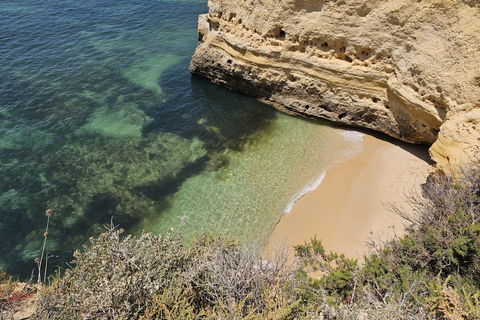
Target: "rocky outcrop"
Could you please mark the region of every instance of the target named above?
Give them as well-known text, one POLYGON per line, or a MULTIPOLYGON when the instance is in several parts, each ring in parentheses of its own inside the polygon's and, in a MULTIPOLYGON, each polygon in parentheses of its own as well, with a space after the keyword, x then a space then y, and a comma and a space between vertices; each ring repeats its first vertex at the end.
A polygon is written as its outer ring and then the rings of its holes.
POLYGON ((209 0, 209 14, 199 16, 199 43, 190 65, 192 74, 256 97, 285 111, 310 117, 324 118, 338 123, 376 130, 408 142, 432 144, 431 157, 441 166, 457 161, 466 147, 480 144, 480 1, 424 0, 209 0))

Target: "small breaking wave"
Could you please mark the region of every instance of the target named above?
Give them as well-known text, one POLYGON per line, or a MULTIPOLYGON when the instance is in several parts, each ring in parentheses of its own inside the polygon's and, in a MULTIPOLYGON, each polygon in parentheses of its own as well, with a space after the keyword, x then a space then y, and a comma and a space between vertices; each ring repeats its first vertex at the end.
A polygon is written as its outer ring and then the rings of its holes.
POLYGON ((358 132, 359 131, 348 130, 344 130, 340 132, 339 135, 342 136, 345 141, 352 142, 358 142, 363 141, 363 139, 364 133, 358 132))
POLYGON ((326 170, 325 170, 317 177, 308 182, 306 186, 305 186, 298 192, 293 196, 284 210, 284 213, 287 213, 291 211, 296 201, 303 197, 305 195, 309 192, 315 190, 321 183, 325 176, 326 172, 326 170))
POLYGON ((349 130, 342 130, 339 134, 345 142, 350 143, 351 147, 347 149, 342 152, 342 157, 337 161, 333 164, 337 164, 348 160, 352 158, 357 154, 363 150, 363 137, 365 134, 357 131, 349 130))
POLYGON ((295 203, 304 196, 308 193, 314 190, 319 186, 320 186, 325 176, 327 171, 332 167, 337 164, 351 159, 357 154, 363 150, 363 138, 364 134, 360 132, 351 130, 343 130, 338 133, 342 138, 342 140, 351 144, 351 148, 342 152, 340 158, 327 168, 318 176, 309 181, 301 190, 294 194, 285 208, 283 213, 289 213, 292 209, 295 203))

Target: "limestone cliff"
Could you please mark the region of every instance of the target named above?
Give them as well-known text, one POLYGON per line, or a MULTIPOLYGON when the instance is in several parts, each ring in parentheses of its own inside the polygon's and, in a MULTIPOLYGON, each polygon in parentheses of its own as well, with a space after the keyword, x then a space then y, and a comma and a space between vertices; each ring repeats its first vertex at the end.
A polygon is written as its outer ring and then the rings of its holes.
POLYGON ((194 75, 207 78, 214 82, 256 97, 282 110, 311 117, 323 118, 339 123, 377 130, 408 142, 433 144, 430 150, 433 159, 440 165, 457 161, 465 148, 480 143, 480 1, 428 0, 209 0, 209 13, 199 17, 199 43, 191 62, 190 70, 194 75))

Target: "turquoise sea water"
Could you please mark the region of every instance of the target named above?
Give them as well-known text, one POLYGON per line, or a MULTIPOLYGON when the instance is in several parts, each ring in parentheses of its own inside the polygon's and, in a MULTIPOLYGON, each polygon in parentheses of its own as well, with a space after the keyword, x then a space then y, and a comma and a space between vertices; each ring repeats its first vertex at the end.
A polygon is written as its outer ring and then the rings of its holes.
POLYGON ((88 237, 98 235, 111 220, 128 232, 137 233, 144 229, 158 233, 179 225, 181 217, 188 217, 181 230, 186 236, 197 231, 221 231, 236 235, 241 239, 265 239, 280 217, 301 194, 318 184, 324 171, 335 162, 350 157, 361 149, 361 137, 320 123, 284 115, 250 98, 191 77, 188 71, 189 61, 196 45, 197 16, 207 11, 206 0, 53 0, 1 0, 0 8, 0 266, 13 274, 28 276, 35 267, 34 259, 40 254, 46 220, 45 209, 53 209, 48 241, 49 266, 51 270, 71 259, 71 252, 87 241, 88 237))

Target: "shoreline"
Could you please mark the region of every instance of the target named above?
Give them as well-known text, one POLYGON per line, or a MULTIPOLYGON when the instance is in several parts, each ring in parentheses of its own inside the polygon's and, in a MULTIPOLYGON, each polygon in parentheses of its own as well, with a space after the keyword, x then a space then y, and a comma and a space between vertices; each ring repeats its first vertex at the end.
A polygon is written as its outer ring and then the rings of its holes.
POLYGON ((369 251, 365 243, 371 236, 384 240, 394 235, 401 235, 403 231, 402 220, 383 206, 389 203, 408 209, 405 194, 413 190, 419 190, 421 184, 425 182, 428 175, 428 147, 424 145, 411 145, 382 136, 363 134, 363 149, 350 159, 336 164, 327 170, 319 186, 296 201, 289 212, 284 213, 269 236, 269 246, 274 247, 284 243, 289 246, 289 254, 293 257, 293 245, 302 244, 315 236, 321 240, 326 250, 344 254, 350 258, 360 258, 369 251))

